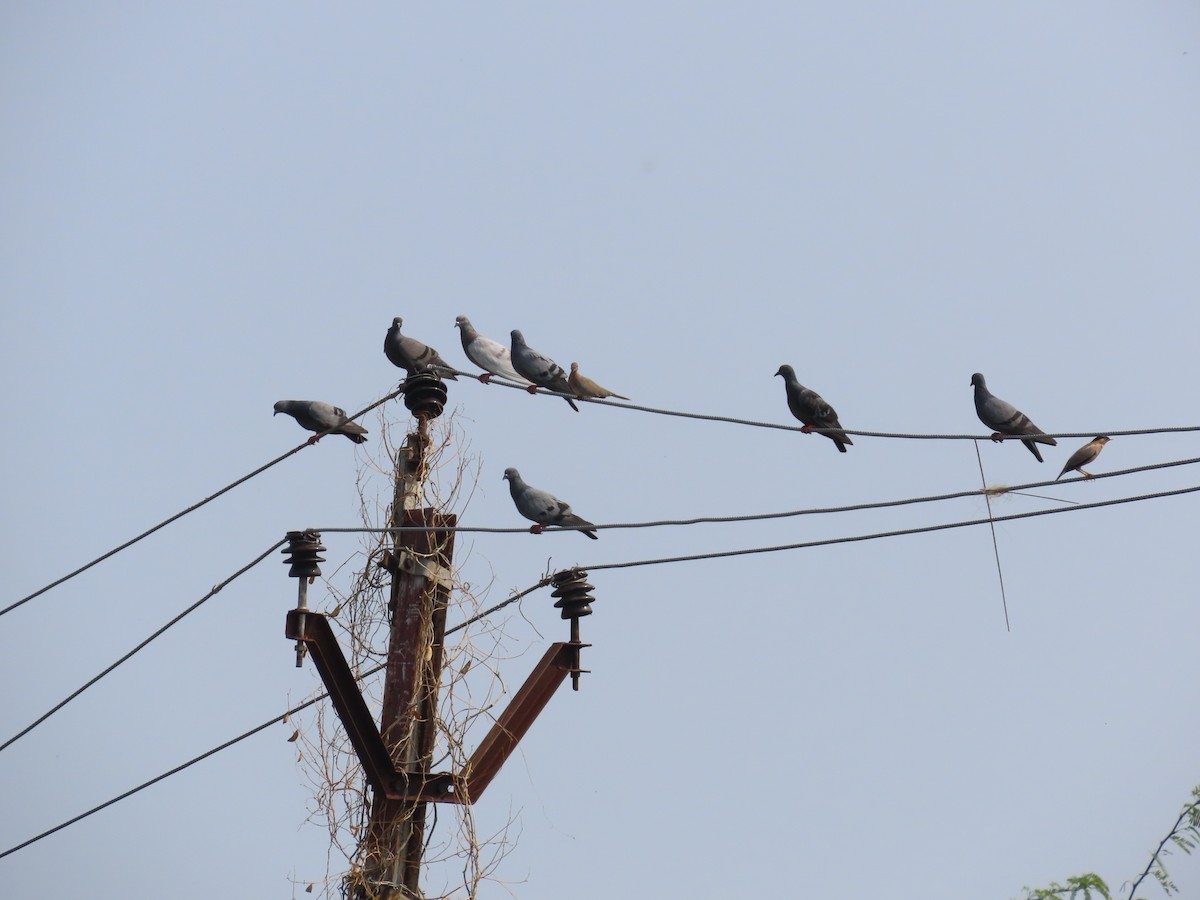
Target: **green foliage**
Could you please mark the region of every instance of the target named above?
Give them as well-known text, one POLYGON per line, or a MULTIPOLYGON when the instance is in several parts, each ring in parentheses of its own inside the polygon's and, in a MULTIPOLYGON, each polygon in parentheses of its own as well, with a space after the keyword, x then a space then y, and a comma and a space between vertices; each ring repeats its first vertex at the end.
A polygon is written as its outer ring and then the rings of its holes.
MULTIPOLYGON (((1133 883, 1127 900, 1146 900, 1137 896, 1138 888, 1147 875, 1151 875, 1168 897, 1180 892, 1177 886, 1170 878, 1163 860, 1172 853, 1170 844, 1189 855, 1200 845, 1200 784, 1192 789, 1192 799, 1183 809, 1170 831, 1161 841, 1146 867, 1133 883)), ((1114 900, 1106 883, 1096 873, 1085 873, 1067 879, 1065 884, 1054 882, 1047 888, 1023 888, 1025 900, 1114 900)))
POLYGON ((1112 895, 1106 883, 1097 875, 1092 872, 1068 878, 1065 885, 1054 881, 1048 888, 1035 889, 1025 888, 1026 896, 1025 900, 1084 900, 1092 900, 1096 897, 1112 900, 1112 895))

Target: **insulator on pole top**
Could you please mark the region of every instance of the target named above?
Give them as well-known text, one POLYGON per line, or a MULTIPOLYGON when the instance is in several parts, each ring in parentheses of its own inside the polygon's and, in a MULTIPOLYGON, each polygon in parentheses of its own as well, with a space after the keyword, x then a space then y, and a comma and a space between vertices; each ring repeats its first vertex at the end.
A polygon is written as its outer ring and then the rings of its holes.
POLYGON ((318 554, 327 550, 321 543, 320 533, 313 530, 305 531, 290 531, 286 534, 288 545, 280 551, 285 555, 284 564, 290 565, 288 576, 300 578, 320 576, 321 572, 318 564, 326 559, 318 554))
POLYGON ((441 416, 448 398, 448 392, 446 386, 440 377, 430 372, 419 372, 409 376, 403 386, 405 406, 419 419, 432 419, 441 416))
POLYGON ((587 571, 574 568, 560 571, 552 576, 551 582, 555 589, 551 596, 558 598, 553 607, 562 609, 561 618, 574 620, 593 613, 589 604, 596 599, 588 593, 595 588, 586 581, 587 571))

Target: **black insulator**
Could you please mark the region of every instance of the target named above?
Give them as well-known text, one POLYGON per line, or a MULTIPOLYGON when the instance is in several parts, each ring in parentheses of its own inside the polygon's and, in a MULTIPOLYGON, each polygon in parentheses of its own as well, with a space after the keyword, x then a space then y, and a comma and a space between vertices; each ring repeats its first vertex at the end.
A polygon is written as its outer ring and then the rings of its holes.
POLYGON ((320 542, 320 532, 309 530, 307 531, 291 531, 287 533, 288 546, 281 551, 285 556, 284 564, 290 564, 289 577, 314 577, 322 574, 318 564, 326 559, 318 554, 327 550, 320 542))
POLYGON ((448 392, 445 384, 437 375, 427 372, 421 372, 409 376, 403 386, 405 406, 419 419, 430 419, 440 417, 448 398, 448 392))
POLYGON ((587 572, 580 569, 569 569, 555 573, 552 577, 551 582, 555 589, 552 593, 553 597, 559 598, 553 605, 562 610, 561 618, 566 619, 576 619, 593 613, 589 604, 596 599, 588 593, 595 588, 586 581, 587 572))

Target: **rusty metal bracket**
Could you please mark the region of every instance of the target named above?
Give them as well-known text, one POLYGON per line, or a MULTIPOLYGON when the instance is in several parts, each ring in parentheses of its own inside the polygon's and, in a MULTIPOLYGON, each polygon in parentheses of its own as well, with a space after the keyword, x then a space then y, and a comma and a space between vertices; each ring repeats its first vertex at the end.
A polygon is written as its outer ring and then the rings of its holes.
POLYGON ((284 636, 306 645, 373 789, 389 799, 470 804, 477 800, 496 775, 568 674, 579 672, 579 651, 590 645, 577 642, 557 642, 551 645, 472 755, 461 773, 408 774, 397 770, 325 614, 299 608, 288 612, 284 636))

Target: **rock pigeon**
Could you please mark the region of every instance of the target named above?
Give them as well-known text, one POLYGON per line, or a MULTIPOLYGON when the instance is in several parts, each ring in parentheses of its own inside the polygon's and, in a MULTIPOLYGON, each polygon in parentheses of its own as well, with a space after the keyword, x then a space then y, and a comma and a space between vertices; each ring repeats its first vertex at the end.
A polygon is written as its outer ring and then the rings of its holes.
POLYGON ((358 444, 366 442, 367 430, 354 422, 348 421, 347 413, 341 408, 319 401, 295 400, 281 400, 274 404, 274 416, 282 412, 291 416, 305 429, 319 433, 308 440, 309 445, 316 443, 323 432, 342 434, 358 444))
MULTIPOLYGON (((529 347, 520 330, 512 330, 511 335, 511 361, 517 372, 531 383, 527 390, 535 394, 537 385, 565 395, 573 392, 567 380, 566 373, 557 363, 529 347)), ((578 412, 578 408, 570 396, 563 397, 573 409, 578 412)))
POLYGON ((486 371, 478 377, 485 385, 493 375, 505 378, 524 386, 530 382, 516 372, 512 365, 510 349, 500 343, 479 334, 465 314, 456 317, 456 327, 460 329, 460 335, 464 351, 469 360, 486 371))
POLYGON ((568 384, 575 396, 582 398, 597 399, 603 399, 609 397, 614 397, 625 400, 631 399, 615 393, 603 387, 587 377, 578 372, 579 367, 577 362, 572 362, 570 366, 570 374, 568 378, 568 384))
POLYGON ((384 347, 385 356, 396 366, 405 369, 409 375, 419 372, 431 370, 436 374, 449 380, 457 380, 452 366, 439 356, 436 350, 415 339, 401 334, 402 318, 396 316, 385 338, 384 347))
POLYGON ((1086 478, 1094 477, 1086 471, 1082 467, 1091 462, 1099 455, 1105 444, 1112 439, 1107 436, 1097 436, 1074 452, 1069 458, 1059 476, 1054 480, 1058 480, 1069 471, 1078 471, 1086 478))
MULTIPOLYGON (((517 469, 509 467, 504 471, 503 479, 509 481, 511 496, 519 512, 526 518, 537 523, 529 529, 531 533, 541 533, 547 525, 566 526, 594 526, 592 523, 574 514, 569 505, 548 493, 530 486, 522 478, 517 469)), ((582 527, 581 533, 592 539, 599 539, 595 531, 582 527)))
POLYGON ((839 452, 846 453, 846 445, 853 445, 852 441, 842 430, 836 411, 816 392, 803 386, 798 382, 793 367, 785 364, 780 366, 775 375, 784 377, 788 406, 793 415, 804 424, 800 430, 808 434, 814 428, 838 430, 824 435, 835 443, 839 452))
POLYGON ((988 389, 983 375, 975 372, 970 380, 974 388, 974 401, 978 417, 984 424, 995 432, 990 438, 994 441, 1002 441, 1005 436, 1026 436, 1021 440, 1040 463, 1044 461, 1035 443, 1056 445, 1057 441, 1051 437, 1047 437, 1027 416, 1005 401, 991 394, 988 389))

